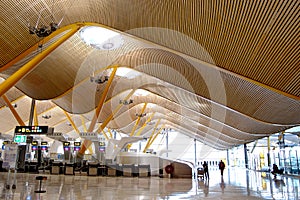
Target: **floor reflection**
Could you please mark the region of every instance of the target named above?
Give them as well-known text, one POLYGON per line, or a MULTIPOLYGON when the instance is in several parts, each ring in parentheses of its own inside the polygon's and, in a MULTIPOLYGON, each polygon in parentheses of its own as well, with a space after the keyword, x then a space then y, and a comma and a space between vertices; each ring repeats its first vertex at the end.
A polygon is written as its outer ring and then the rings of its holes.
POLYGON ((41 200, 79 200, 84 199, 88 200, 109 199, 128 199, 132 200, 151 199, 201 199, 205 198, 210 199, 277 199, 299 199, 299 184, 300 182, 298 177, 284 176, 277 176, 276 179, 271 175, 267 173, 257 172, 240 169, 231 168, 230 170, 226 170, 223 177, 222 177, 217 169, 210 169, 210 179, 198 179, 194 180, 190 179, 173 179, 154 177, 149 178, 113 177, 72 176, 64 175, 51 175, 47 174, 47 179, 43 185, 46 192, 41 194, 35 193, 39 186, 38 181, 35 180, 37 174, 16 174, 16 190, 6 189, 7 181, 7 173, 0 173, 0 199, 41 200))

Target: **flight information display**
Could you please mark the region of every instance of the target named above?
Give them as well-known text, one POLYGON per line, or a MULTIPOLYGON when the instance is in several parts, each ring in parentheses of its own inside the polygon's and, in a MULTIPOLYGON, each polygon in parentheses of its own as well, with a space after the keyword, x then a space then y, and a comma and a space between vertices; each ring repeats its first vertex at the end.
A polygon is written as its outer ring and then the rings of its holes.
POLYGON ((33 134, 47 134, 48 132, 48 126, 16 126, 15 131, 16 134, 28 135, 33 134))

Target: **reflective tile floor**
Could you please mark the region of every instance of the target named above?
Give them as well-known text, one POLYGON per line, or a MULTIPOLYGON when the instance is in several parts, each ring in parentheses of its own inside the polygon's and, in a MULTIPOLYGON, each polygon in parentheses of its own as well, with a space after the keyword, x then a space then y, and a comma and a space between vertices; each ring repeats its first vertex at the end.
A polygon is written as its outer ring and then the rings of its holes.
POLYGON ((0 172, 0 199, 41 200, 96 200, 101 199, 106 200, 113 200, 118 199, 127 200, 160 199, 227 199, 234 200, 279 199, 285 199, 296 200, 300 199, 300 188, 299 190, 300 181, 299 177, 291 176, 278 176, 276 179, 268 173, 255 172, 242 169, 231 168, 225 171, 222 179, 219 170, 215 169, 210 169, 210 180, 194 179, 174 179, 154 177, 149 178, 125 177, 103 177, 59 175, 16 173, 16 189, 6 189, 7 185, 13 186, 14 174, 10 174, 11 180, 8 185, 7 181, 8 173, 0 172), (39 189, 39 183, 36 179, 37 176, 46 176, 47 180, 43 181, 42 187, 39 189), (40 190, 46 193, 35 193, 40 190))

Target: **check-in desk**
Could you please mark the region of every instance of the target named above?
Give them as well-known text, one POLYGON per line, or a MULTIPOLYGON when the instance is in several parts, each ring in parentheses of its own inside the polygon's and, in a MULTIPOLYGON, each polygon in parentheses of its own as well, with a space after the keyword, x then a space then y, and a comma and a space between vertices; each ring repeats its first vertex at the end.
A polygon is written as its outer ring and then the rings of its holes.
POLYGON ((63 169, 64 167, 62 162, 55 162, 55 160, 52 164, 50 172, 52 174, 63 174, 64 169, 63 171, 63 169))
POLYGON ((138 176, 141 177, 146 177, 151 176, 151 174, 150 165, 138 165, 137 168, 138 172, 138 176))
POLYGON ((75 168, 73 163, 65 163, 64 172, 65 175, 75 175, 75 169, 73 168, 75 168))
POLYGON ((122 165, 123 172, 123 176, 128 177, 132 177, 134 173, 134 165, 130 164, 132 165, 124 164, 126 165, 122 165))
POLYGON ((32 173, 38 173, 38 162, 31 161, 30 163, 29 161, 29 170, 28 171, 32 173))
POLYGON ((88 165, 88 171, 87 175, 90 176, 98 176, 98 171, 99 163, 93 162, 89 162, 88 165))
POLYGON ((98 170, 98 175, 101 176, 107 176, 107 167, 104 165, 99 165, 98 170))
POLYGON ((116 165, 110 164, 112 165, 108 165, 107 168, 107 175, 110 176, 117 176, 117 165, 116 165))

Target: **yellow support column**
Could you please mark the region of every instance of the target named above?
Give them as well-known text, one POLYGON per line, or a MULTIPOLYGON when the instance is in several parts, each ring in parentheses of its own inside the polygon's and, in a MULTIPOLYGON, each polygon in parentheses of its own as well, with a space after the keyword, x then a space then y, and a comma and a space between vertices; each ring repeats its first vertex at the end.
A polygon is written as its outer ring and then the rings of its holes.
POLYGON ((157 128, 160 123, 161 119, 159 119, 156 124, 149 138, 143 151, 144 154, 148 148, 149 145, 154 135, 157 128))
MULTIPOLYGON (((149 117, 138 131, 135 136, 140 136, 141 133, 144 129, 149 121, 151 121, 152 117, 154 116, 155 112, 153 112, 150 117, 149 117)), ((131 148, 132 144, 131 142, 129 145, 128 143, 127 149, 129 150, 131 148)))
MULTIPOLYGON (((140 121, 141 117, 142 116, 138 116, 138 117, 134 126, 130 134, 130 136, 133 136, 136 129, 140 121)), ((143 114, 145 109, 146 109, 147 103, 145 103, 141 111, 141 114, 143 114)))
POLYGON ((164 127, 163 125, 156 133, 152 140, 150 142, 148 146, 146 146, 144 150, 146 151, 153 143, 161 131, 164 127))
POLYGON ((99 116, 100 112, 102 108, 108 93, 110 87, 112 83, 112 82, 117 70, 117 66, 116 68, 115 66, 111 74, 110 73, 110 77, 102 94, 101 98, 97 107, 95 111, 95 113, 91 123, 89 127, 88 132, 92 132, 93 131, 99 116))
POLYGON ((35 104, 34 111, 34 125, 37 126, 38 126, 38 116, 36 106, 35 104))
MULTIPOLYGON (((121 109, 122 105, 123 104, 119 104, 114 110, 111 114, 99 127, 97 131, 97 133, 101 133, 107 125, 113 118, 116 113, 121 109)), ((77 155, 79 158, 82 157, 83 157, 83 155, 86 149, 90 147, 89 146, 93 143, 92 142, 88 140, 84 140, 80 150, 77 155)), ((127 100, 132 96, 135 91, 136 90, 132 90, 126 97, 125 100, 127 100)))
POLYGON ((16 120, 18 121, 19 125, 24 126, 25 126, 25 124, 15 109, 11 104, 11 103, 7 97, 7 96, 3 94, 2 97, 2 98, 5 102, 11 111, 16 120))
MULTIPOLYGON (((120 110, 123 105, 121 104, 119 104, 113 111, 110 115, 99 127, 97 131, 99 134, 103 129, 104 131, 104 129, 107 125, 113 118, 116 113, 120 110)), ((132 96, 135 91, 136 90, 132 90, 126 97, 125 100, 127 100, 132 96)))
POLYGON ((111 139, 112 137, 113 139, 113 135, 110 129, 108 127, 108 131, 111 139))
POLYGON ((103 136, 104 135, 107 140, 109 140, 109 138, 105 132, 104 131, 103 129, 102 132, 103 136))
POLYGON ((56 41, 47 48, 45 49, 22 67, 0 84, 0 97, 4 94, 20 80, 24 77, 32 70, 45 58, 53 51, 58 47, 64 42, 72 36, 79 30, 80 26, 76 26, 56 41))
POLYGON ((83 117, 84 116, 80 115, 81 120, 83 128, 84 128, 84 132, 87 132, 87 128, 83 117))
POLYGON ((74 122, 66 111, 63 110, 64 113, 68 119, 68 120, 71 124, 75 131, 79 134, 80 132, 76 126, 74 122))

